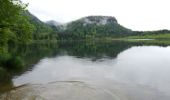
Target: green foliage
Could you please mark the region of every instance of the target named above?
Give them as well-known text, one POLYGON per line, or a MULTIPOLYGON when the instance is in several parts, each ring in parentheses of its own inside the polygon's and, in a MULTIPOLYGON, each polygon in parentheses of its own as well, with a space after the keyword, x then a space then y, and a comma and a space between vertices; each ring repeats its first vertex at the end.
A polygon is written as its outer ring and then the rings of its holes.
POLYGON ((0 53, 0 66, 4 66, 6 62, 10 57, 10 54, 8 53, 0 53))
POLYGON ((26 17, 28 16, 20 16, 20 17, 16 24, 18 25, 12 28, 12 30, 16 33, 17 39, 18 41, 22 43, 26 43, 30 41, 32 38, 32 34, 35 29, 34 25, 33 25, 28 21, 26 17))
POLYGON ((33 27, 26 18, 22 14, 24 11, 27 5, 22 3, 20 0, 1 0, 0 3, 0 36, 1 36, 0 40, 0 44, 4 45, 8 44, 9 40, 11 42, 17 42, 24 43, 29 42, 32 36, 31 36, 33 31, 33 27))
POLYGON ((33 15, 28 11, 27 11, 22 15, 27 16, 29 22, 34 26, 34 30, 32 36, 33 34, 33 39, 38 40, 44 40, 55 39, 55 41, 57 37, 57 33, 56 35, 55 32, 52 27, 49 26, 41 21, 36 17, 33 15))
POLYGON ((0 0, 0 62, 1 70, 0 68, 1 72, 2 70, 7 68, 12 69, 18 69, 22 67, 23 67, 23 63, 21 59, 19 57, 11 56, 14 55, 10 53, 8 48, 11 43, 24 43, 24 44, 29 42, 32 38, 32 34, 34 29, 34 27, 29 21, 26 16, 23 15, 24 12, 27 5, 22 3, 20 0, 0 0))
POLYGON ((5 68, 9 69, 12 70, 10 69, 15 70, 21 70, 24 66, 24 64, 21 58, 19 57, 18 57, 13 56, 9 58, 5 63, 5 68))
POLYGON ((14 56, 16 55, 11 55, 8 53, 0 53, 0 66, 4 67, 2 68, 15 69, 19 69, 23 68, 24 65, 22 59, 19 57, 14 56))
POLYGON ((6 27, 16 26, 15 25, 18 18, 18 16, 20 16, 21 11, 25 9, 26 5, 24 4, 19 0, 0 0, 0 26, 1 28, 6 27))
POLYGON ((7 44, 9 40, 15 40, 16 39, 16 35, 8 28, 0 28, 0 45, 3 46, 7 44))
POLYGON ((28 11, 26 11, 23 15, 27 16, 30 23, 34 25, 35 29, 33 33, 33 34, 42 33, 52 33, 53 31, 51 27, 41 21, 36 17, 33 15, 28 11))
POLYGON ((154 34, 144 33, 146 34, 142 34, 133 36, 126 37, 128 38, 133 39, 170 39, 170 33, 154 34))

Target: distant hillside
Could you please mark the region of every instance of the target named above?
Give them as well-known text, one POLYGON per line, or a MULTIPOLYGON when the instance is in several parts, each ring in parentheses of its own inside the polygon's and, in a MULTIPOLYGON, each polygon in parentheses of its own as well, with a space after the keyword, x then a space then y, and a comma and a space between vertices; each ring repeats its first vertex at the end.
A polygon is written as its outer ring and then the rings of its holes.
POLYGON ((42 33, 40 34, 45 33, 51 33, 53 31, 51 27, 45 23, 41 21, 35 16, 28 11, 26 12, 25 13, 25 14, 28 18, 29 22, 34 25, 35 29, 34 34, 35 34, 42 33))
POLYGON ((84 17, 75 21, 70 22, 65 25, 57 26, 58 31, 63 35, 70 34, 77 36, 87 36, 92 35, 99 36, 103 36, 120 35, 124 35, 132 33, 133 32, 129 29, 122 26, 117 22, 116 18, 108 16, 87 16, 89 17, 84 17))
POLYGON ((55 27, 62 25, 62 23, 57 22, 53 20, 52 20, 45 22, 45 23, 51 26, 57 26, 55 27))
POLYGON ((134 33, 138 35, 149 34, 163 34, 170 33, 170 30, 164 29, 160 30, 156 30, 152 31, 134 31, 134 33))
POLYGON ((45 22, 45 23, 52 28, 55 32, 59 32, 62 28, 60 27, 62 27, 62 23, 57 22, 53 20, 52 20, 45 22))
POLYGON ((34 40, 48 40, 57 39, 58 34, 56 34, 57 30, 51 26, 47 24, 44 22, 43 22, 36 17, 32 14, 30 12, 26 11, 25 14, 27 17, 30 23, 34 26, 34 30, 32 34, 34 40))

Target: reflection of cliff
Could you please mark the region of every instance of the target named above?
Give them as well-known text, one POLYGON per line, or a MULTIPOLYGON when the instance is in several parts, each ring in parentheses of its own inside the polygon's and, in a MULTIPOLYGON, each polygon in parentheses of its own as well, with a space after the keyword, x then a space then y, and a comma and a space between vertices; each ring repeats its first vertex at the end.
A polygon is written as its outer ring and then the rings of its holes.
POLYGON ((119 53, 132 46, 133 45, 125 42, 116 41, 108 42, 93 42, 95 41, 90 42, 80 41, 73 42, 67 41, 69 42, 48 43, 36 44, 32 44, 25 46, 18 46, 11 48, 9 48, 9 52, 12 56, 16 56, 20 57, 25 65, 25 67, 20 69, 14 70, 16 69, 10 69, 6 71, 5 76, 7 73, 7 77, 2 79, 0 78, 0 87, 4 87, 6 86, 8 88, 0 88, 0 92, 4 90, 5 89, 9 90, 8 89, 12 88, 12 81, 11 81, 13 77, 14 76, 23 74, 24 72, 30 69, 32 69, 33 65, 35 64, 45 57, 51 57, 63 55, 68 54, 66 55, 73 56, 82 58, 84 57, 89 58, 93 60, 97 60, 102 58, 104 57, 115 58, 119 53), (8 80, 6 83, 5 79, 9 79, 8 80))
POLYGON ((128 49, 130 46, 130 44, 125 42, 115 41, 111 41, 113 42, 75 42, 63 43, 59 43, 59 48, 61 52, 65 52, 69 55, 79 57, 86 57, 94 59, 99 59, 104 57, 115 58, 118 54, 126 49, 128 49))
POLYGON ((49 57, 58 56, 66 54, 72 56, 81 57, 85 57, 95 59, 99 59, 105 57, 114 58, 121 52, 127 49, 133 45, 129 43, 121 41, 101 42, 87 41, 89 42, 83 41, 74 41, 74 42, 69 41, 67 42, 59 42, 56 44, 57 43, 34 44, 23 47, 22 45, 22 48, 18 47, 13 53, 17 54, 24 59, 24 60, 28 67, 36 63, 41 59, 45 57, 49 57))

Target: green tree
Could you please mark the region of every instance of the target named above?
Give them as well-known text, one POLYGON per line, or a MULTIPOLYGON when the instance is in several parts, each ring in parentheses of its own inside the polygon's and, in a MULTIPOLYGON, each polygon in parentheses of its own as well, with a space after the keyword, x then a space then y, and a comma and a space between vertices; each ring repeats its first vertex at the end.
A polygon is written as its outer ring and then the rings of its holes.
POLYGON ((0 28, 8 27, 12 27, 12 26, 16 25, 16 20, 17 22, 18 18, 23 10, 25 10, 25 9, 27 5, 23 4, 20 0, 0 0, 0 28))
POLYGON ((24 43, 26 43, 32 40, 32 34, 35 29, 34 25, 30 24, 31 23, 27 20, 26 16, 20 16, 20 18, 16 23, 18 24, 14 27, 13 28, 12 30, 15 32, 17 37, 17 41, 24 43))
POLYGON ((1 0, 0 3, 0 36, 1 36, 0 40, 0 44, 5 45, 10 41, 15 42, 17 42, 16 41, 25 43, 32 39, 32 33, 34 28, 33 25, 31 25, 26 17, 27 16, 24 16, 25 9, 27 6, 27 4, 23 4, 20 0, 1 0))

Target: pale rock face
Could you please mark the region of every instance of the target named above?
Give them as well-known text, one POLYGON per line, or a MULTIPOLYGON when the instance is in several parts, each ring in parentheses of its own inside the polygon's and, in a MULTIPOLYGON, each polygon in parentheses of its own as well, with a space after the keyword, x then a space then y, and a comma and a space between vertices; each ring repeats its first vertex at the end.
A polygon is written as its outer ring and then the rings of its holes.
POLYGON ((105 25, 111 23, 117 23, 117 21, 114 17, 102 16, 91 16, 87 17, 80 19, 83 23, 83 26, 85 26, 89 24, 95 24, 99 26, 101 25, 105 25))

